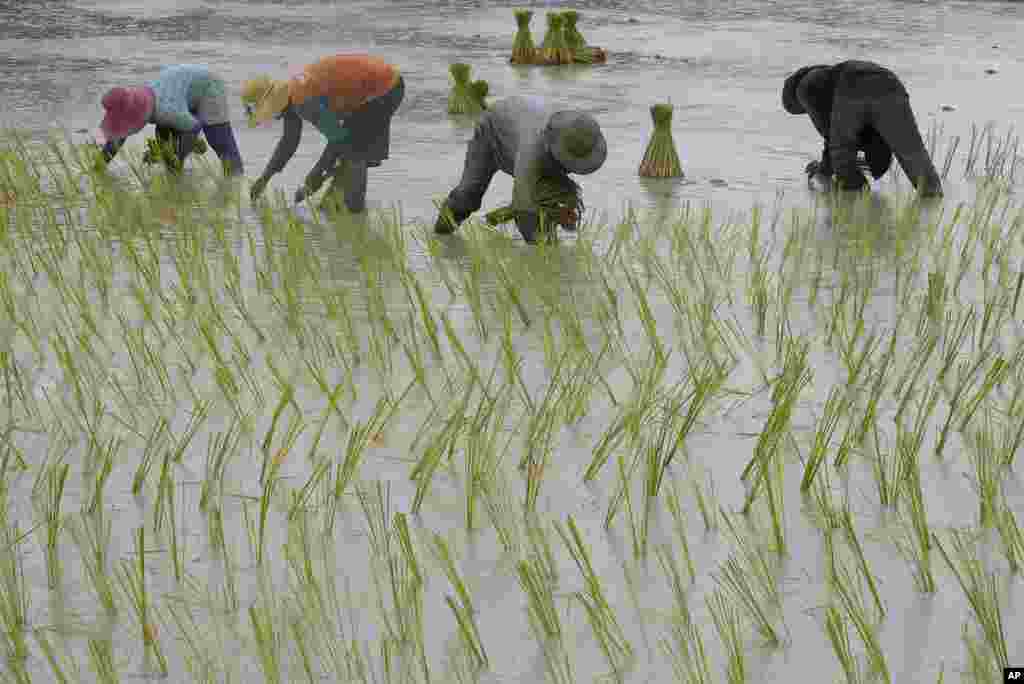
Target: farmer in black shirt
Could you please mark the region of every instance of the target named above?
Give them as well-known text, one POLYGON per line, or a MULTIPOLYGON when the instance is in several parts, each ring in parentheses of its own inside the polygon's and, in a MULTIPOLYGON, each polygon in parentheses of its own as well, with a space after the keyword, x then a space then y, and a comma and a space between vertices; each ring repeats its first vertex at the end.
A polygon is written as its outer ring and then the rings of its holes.
POLYGON ((867 182, 857 163, 857 151, 864 151, 869 169, 876 180, 888 170, 894 153, 907 176, 922 196, 942 196, 941 181, 922 139, 904 87, 896 75, 887 69, 871 62, 851 60, 834 65, 814 65, 801 68, 786 79, 782 95, 783 108, 791 114, 808 114, 825 143, 820 162, 813 162, 807 166, 808 175, 829 179, 834 175, 839 189, 860 190, 867 182))

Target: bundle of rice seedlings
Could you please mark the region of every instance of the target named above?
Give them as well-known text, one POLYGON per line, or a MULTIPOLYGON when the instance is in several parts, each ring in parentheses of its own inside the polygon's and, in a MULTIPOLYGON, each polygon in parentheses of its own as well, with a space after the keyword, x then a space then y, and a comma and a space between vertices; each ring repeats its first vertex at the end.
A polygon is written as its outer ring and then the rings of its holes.
POLYGON ((579 13, 574 10, 562 11, 563 23, 563 29, 566 43, 569 48, 574 50, 585 47, 587 44, 577 27, 577 23, 579 18, 579 13))
POLYGON ((486 99, 489 93, 489 85, 487 81, 481 80, 471 82, 470 87, 470 91, 482 110, 488 109, 486 99))
POLYGON ((679 177, 683 175, 679 158, 675 146, 672 134, 671 127, 673 108, 672 104, 655 104, 650 109, 654 124, 654 128, 643 158, 639 167, 639 175, 647 177, 679 177))
POLYGON ((470 65, 463 63, 452 63, 449 68, 453 81, 453 85, 448 98, 448 114, 470 114, 480 112, 482 108, 474 94, 470 80, 470 65))
POLYGON ((607 53, 603 48, 588 46, 583 47, 572 50, 572 59, 573 63, 582 64, 592 64, 605 63, 607 60, 607 53))
MULTIPOLYGON (((535 192, 536 202, 541 214, 541 230, 552 230, 557 226, 563 211, 567 209, 574 210, 578 220, 584 216, 585 210, 580 186, 567 176, 560 177, 540 177, 535 192)), ((515 212, 510 204, 490 211, 484 217, 488 224, 494 226, 513 221, 515 217, 515 212)))
MULTIPOLYGON (((180 163, 173 143, 168 140, 161 140, 155 137, 146 138, 146 150, 143 157, 143 162, 149 164, 164 163, 167 168, 176 170, 180 168, 180 163)), ((200 155, 204 155, 208 148, 206 141, 202 138, 198 137, 194 140, 192 153, 200 155)))
POLYGON ((534 64, 537 58, 537 51, 529 25, 532 19, 533 12, 528 10, 516 10, 514 14, 517 22, 517 31, 515 35, 512 49, 511 64, 534 64))
POLYGON ((540 63, 552 65, 569 64, 572 62, 572 53, 565 41, 563 16, 556 12, 550 12, 546 15, 548 27, 540 51, 540 63))

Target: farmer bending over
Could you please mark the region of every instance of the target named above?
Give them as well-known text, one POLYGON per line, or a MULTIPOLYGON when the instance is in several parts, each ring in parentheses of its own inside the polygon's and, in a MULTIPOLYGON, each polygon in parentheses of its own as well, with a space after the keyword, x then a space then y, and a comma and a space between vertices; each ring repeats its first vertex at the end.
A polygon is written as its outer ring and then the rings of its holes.
POLYGON ((248 81, 243 86, 242 96, 253 127, 276 117, 284 120, 284 132, 262 176, 254 182, 250 193, 253 199, 259 197, 272 176, 282 170, 294 154, 299 143, 304 120, 314 125, 327 138, 327 144, 319 160, 295 194, 296 203, 318 191, 330 173, 333 177, 331 191, 343 188, 345 204, 352 213, 364 211, 368 166, 377 166, 389 156, 391 119, 404 98, 404 82, 396 67, 376 57, 360 54, 328 56, 306 67, 302 75, 286 81, 261 76, 248 81))
MULTIPOLYGON (((536 194, 538 180, 543 177, 567 178, 570 173, 587 175, 603 166, 607 153, 606 142, 599 125, 593 117, 580 111, 562 109, 539 98, 509 97, 496 102, 482 116, 469 143, 462 177, 458 185, 449 195, 436 222, 435 231, 444 234, 452 232, 475 211, 481 207, 483 197, 495 173, 500 170, 514 177, 512 205, 518 230, 528 243, 536 243, 541 228, 536 194)), ((579 218, 572 209, 562 212, 557 221, 566 228, 574 229, 579 218)))
POLYGON ((818 65, 803 67, 785 80, 782 96, 783 108, 792 115, 807 113, 825 142, 821 162, 811 162, 806 169, 809 176, 828 182, 834 174, 839 189, 860 190, 867 182, 857 163, 857 151, 864 150, 870 172, 877 179, 887 172, 894 154, 905 173, 922 196, 942 196, 941 181, 922 139, 904 86, 892 71, 871 62, 850 60, 832 66, 818 65))
POLYGON ((106 138, 102 156, 107 163, 115 156, 127 137, 142 130, 150 122, 156 125, 156 136, 160 141, 169 143, 176 154, 179 164, 183 165, 201 131, 222 162, 231 176, 243 174, 243 164, 231 125, 224 81, 209 71, 207 67, 196 65, 176 65, 164 68, 154 80, 145 85, 136 87, 114 87, 103 96, 102 103, 106 113, 100 127, 106 138))

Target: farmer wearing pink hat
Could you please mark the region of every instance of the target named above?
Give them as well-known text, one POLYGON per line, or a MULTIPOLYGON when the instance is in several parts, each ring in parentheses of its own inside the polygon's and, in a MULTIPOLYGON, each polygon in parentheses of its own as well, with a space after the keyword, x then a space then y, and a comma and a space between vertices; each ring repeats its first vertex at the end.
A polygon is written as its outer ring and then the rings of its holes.
POLYGON ((109 162, 117 153, 127 137, 142 130, 149 123, 156 124, 156 135, 159 140, 171 142, 182 166, 201 131, 231 175, 242 175, 243 164, 230 122, 230 117, 224 81, 202 65, 177 65, 164 68, 154 80, 145 85, 136 87, 115 87, 105 94, 102 101, 106 114, 100 126, 106 140, 103 150, 105 160, 109 162))

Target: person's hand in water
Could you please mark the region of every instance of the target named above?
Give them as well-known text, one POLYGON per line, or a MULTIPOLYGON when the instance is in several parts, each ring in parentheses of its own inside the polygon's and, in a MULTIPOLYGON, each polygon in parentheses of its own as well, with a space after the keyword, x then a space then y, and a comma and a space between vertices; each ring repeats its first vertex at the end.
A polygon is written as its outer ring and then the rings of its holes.
POLYGON ((574 231, 577 230, 579 217, 575 208, 567 207, 563 207, 560 211, 559 220, 559 224, 564 228, 570 231, 574 231))
POLYGON ((821 191, 825 191, 829 189, 831 185, 831 181, 830 177, 825 175, 821 170, 821 163, 817 159, 808 163, 805 168, 805 172, 807 175, 808 186, 812 189, 821 191))
POLYGON ((253 183, 250 190, 250 197, 252 201, 257 200, 262 194, 270 179, 265 176, 261 176, 255 181, 253 183))

